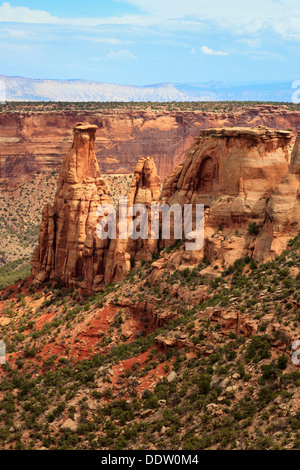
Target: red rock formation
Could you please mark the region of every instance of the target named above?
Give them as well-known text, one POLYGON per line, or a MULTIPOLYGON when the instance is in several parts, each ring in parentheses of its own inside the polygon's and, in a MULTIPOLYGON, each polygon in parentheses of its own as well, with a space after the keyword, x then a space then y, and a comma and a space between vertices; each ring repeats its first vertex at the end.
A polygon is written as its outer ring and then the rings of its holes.
POLYGON ((78 123, 74 130, 74 141, 72 147, 65 157, 60 174, 59 183, 53 206, 48 205, 44 208, 39 238, 39 243, 34 253, 32 263, 32 273, 37 283, 57 277, 68 286, 81 281, 81 286, 88 291, 94 290, 103 281, 104 263, 104 254, 108 245, 108 241, 99 239, 96 235, 96 229, 98 220, 97 209, 100 204, 109 204, 108 188, 100 176, 100 172, 94 151, 95 134, 97 127, 86 123, 78 123))
POLYGON ((298 233, 300 229, 300 134, 299 132, 292 155, 290 167, 288 171, 273 193, 266 207, 266 220, 263 228, 257 240, 255 248, 255 258, 259 261, 265 261, 266 259, 273 258, 281 253, 287 247, 288 241, 295 237, 298 233))
POLYGON ((137 160, 141 157, 151 155, 154 159, 160 176, 163 180, 175 166, 182 162, 187 151, 202 129, 230 126, 243 126, 248 127, 263 125, 273 128, 300 130, 300 111, 290 111, 284 106, 269 106, 261 105, 232 113, 224 112, 181 111, 143 110, 125 111, 127 110, 78 112, 73 111, 51 112, 40 112, 0 113, 0 182, 17 183, 39 172, 59 171, 63 157, 72 141, 72 131, 73 123, 79 121, 91 121, 99 127, 95 151, 98 160, 104 173, 133 173, 137 160))
MULTIPOLYGON (((133 204, 141 204, 149 210, 152 203, 174 205, 203 204, 205 208, 205 237, 203 249, 188 252, 183 248, 153 264, 153 268, 158 271, 165 267, 182 271, 195 265, 206 257, 212 265, 201 273, 213 279, 221 268, 230 266, 236 259, 253 255, 258 259, 280 252, 286 245, 287 241, 299 231, 300 209, 300 136, 296 143, 289 168, 289 145, 293 136, 292 132, 259 128, 222 128, 202 131, 188 152, 186 160, 174 170, 166 180, 160 197, 159 179, 153 157, 141 158, 138 162, 125 205, 126 213, 133 204), (261 225, 265 222, 264 228, 258 239, 248 231, 249 223, 261 225)), ((94 151, 95 132, 97 127, 84 123, 78 123, 74 130, 74 142, 63 163, 53 207, 48 205, 44 209, 38 245, 32 261, 34 278, 38 282, 58 277, 67 285, 80 285, 88 292, 98 290, 101 285, 124 279, 135 261, 152 260, 152 254, 157 251, 158 243, 168 246, 174 242, 174 237, 168 240, 144 239, 120 238, 121 226, 117 225, 117 238, 109 241, 98 238, 96 230, 99 221, 98 208, 110 203, 107 187, 101 177, 94 151)), ((126 228, 137 221, 137 213, 125 219, 126 228)), ((150 225, 148 214, 144 224, 150 234, 150 225)), ((154 283, 159 277, 154 274, 150 276, 154 283)), ((103 210, 103 218, 107 211, 103 210)))
MULTIPOLYGON (((204 250, 195 257, 195 253, 191 253, 192 259, 186 259, 186 264, 196 264, 201 258, 205 257, 212 261, 219 257, 221 263, 227 265, 231 264, 238 258, 252 252, 251 239, 248 235, 247 229, 250 222, 262 223, 265 216, 266 202, 287 171, 289 163, 289 146, 293 133, 286 131, 278 131, 260 127, 258 128, 233 128, 211 129, 202 131, 190 149, 184 162, 166 179, 162 193, 162 197, 168 205, 179 204, 183 207, 184 204, 202 204, 206 207, 205 222, 205 243, 204 250)), ((167 246, 171 241, 166 241, 167 246)))
MULTIPOLYGON (((154 239, 149 236, 149 239, 141 239, 133 240, 129 235, 129 228, 136 217, 127 217, 127 224, 128 236, 124 239, 120 239, 120 226, 118 223, 117 235, 117 239, 111 240, 106 258, 105 273, 105 282, 120 281, 127 275, 131 268, 133 262, 143 260, 148 261, 152 259, 152 255, 157 249, 158 239, 154 239)), ((127 195, 127 205, 124 206, 127 213, 132 206, 140 204, 147 208, 148 212, 147 222, 143 226, 149 235, 151 231, 150 223, 151 203, 157 203, 160 195, 160 190, 159 185, 160 181, 153 158, 149 157, 140 159, 136 167, 130 188, 127 195)), ((119 219, 119 210, 118 212, 118 221, 119 219)))

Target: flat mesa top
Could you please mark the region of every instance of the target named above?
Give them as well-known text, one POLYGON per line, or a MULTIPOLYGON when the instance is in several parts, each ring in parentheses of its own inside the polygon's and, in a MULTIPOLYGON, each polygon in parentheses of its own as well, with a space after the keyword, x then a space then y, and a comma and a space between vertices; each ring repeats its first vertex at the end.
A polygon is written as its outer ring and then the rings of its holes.
POLYGON ((78 122, 75 127, 74 130, 82 131, 93 130, 97 130, 98 128, 98 126, 96 125, 92 125, 87 122, 78 122))
POLYGON ((256 127, 228 127, 207 129, 200 131, 199 136, 200 138, 204 136, 227 137, 241 137, 239 136, 249 137, 253 136, 270 138, 275 137, 290 139, 294 136, 293 131, 274 129, 262 126, 256 127))

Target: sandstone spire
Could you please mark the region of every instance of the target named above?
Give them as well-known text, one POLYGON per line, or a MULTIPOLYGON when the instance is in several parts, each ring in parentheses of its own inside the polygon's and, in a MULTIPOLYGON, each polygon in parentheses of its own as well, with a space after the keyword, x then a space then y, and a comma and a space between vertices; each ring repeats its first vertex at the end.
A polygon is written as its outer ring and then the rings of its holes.
MULTIPOLYGON (((128 236, 124 240, 119 238, 120 230, 119 224, 117 230, 117 239, 111 241, 106 258, 105 275, 105 282, 120 281, 127 275, 130 270, 133 263, 143 259, 146 261, 151 260, 152 254, 157 250, 158 240, 150 238, 146 240, 141 239, 133 240, 128 236)), ((154 161, 152 157, 145 158, 143 156, 138 162, 135 171, 127 196, 127 207, 124 209, 128 211, 134 204, 140 204, 147 208, 150 217, 151 203, 157 203, 160 195, 160 190, 159 185, 160 181, 154 161)), ((134 217, 127 217, 127 228, 128 229, 134 217)), ((149 234, 150 232, 149 216, 145 222, 149 234)), ((120 208, 119 206, 118 217, 120 208)))
POLYGON ((94 149, 96 131, 99 127, 83 122, 76 123, 74 130, 74 140, 71 148, 64 159, 60 173, 60 187, 66 183, 72 184, 81 183, 84 179, 89 177, 96 178, 100 178, 100 172, 94 149))
POLYGON ((60 174, 58 187, 55 197, 53 206, 48 206, 44 209, 39 238, 39 243, 34 253, 32 261, 32 273, 37 283, 58 276, 66 285, 79 284, 88 291, 95 289, 103 281, 104 255, 108 245, 108 241, 97 239, 96 230, 98 218, 97 209, 100 204, 110 203, 107 185, 100 176, 100 172, 94 151, 95 134, 98 127, 85 123, 78 123, 74 130, 74 140, 71 148, 63 162, 60 174))

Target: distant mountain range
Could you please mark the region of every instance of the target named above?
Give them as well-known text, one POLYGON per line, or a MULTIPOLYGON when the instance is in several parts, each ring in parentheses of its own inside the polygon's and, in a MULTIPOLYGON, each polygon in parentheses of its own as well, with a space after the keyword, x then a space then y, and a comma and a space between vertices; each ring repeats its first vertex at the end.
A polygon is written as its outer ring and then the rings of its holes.
POLYGON ((205 99, 209 101, 260 101, 283 102, 292 102, 292 96, 295 91, 292 87, 292 81, 288 82, 253 83, 244 83, 230 84, 222 82, 213 82, 201 83, 179 84, 174 84, 175 88, 180 92, 193 98, 192 100, 201 100, 205 99))
POLYGON ((143 86, 138 86, 111 84, 82 80, 56 80, 34 79, 19 77, 11 77, 0 75, 0 80, 5 83, 6 93, 5 101, 64 101, 75 102, 98 101, 121 101, 125 102, 136 101, 168 102, 195 101, 260 101, 291 102, 293 91, 291 82, 267 83, 230 84, 219 82, 179 84, 166 83, 143 86))

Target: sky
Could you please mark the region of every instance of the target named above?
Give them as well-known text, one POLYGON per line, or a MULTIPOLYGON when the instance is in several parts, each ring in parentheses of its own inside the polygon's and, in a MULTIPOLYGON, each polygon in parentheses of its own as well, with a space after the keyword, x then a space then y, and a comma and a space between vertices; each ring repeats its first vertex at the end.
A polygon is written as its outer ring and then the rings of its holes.
POLYGON ((0 1, 0 75, 48 79, 83 79, 101 82, 137 85, 146 85, 160 83, 195 83, 213 81, 236 83, 300 80, 300 0, 84 0, 54 0, 50 1, 36 0, 13 0, 6 2, 0 1))

